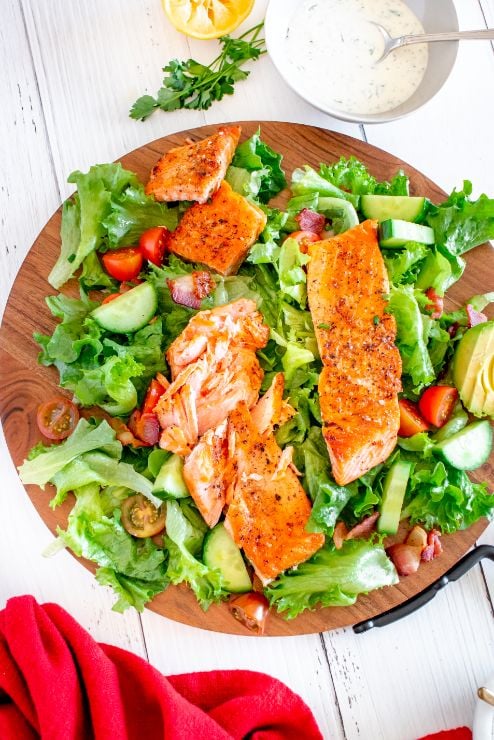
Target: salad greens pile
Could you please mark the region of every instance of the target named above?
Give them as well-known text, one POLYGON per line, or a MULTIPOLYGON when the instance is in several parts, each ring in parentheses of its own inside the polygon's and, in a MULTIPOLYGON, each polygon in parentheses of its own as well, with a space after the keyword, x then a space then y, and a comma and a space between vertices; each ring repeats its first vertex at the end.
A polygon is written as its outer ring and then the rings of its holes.
MULTIPOLYGON (((200 304, 203 310, 244 297, 255 300, 270 330, 270 342, 258 354, 264 373, 263 390, 268 388, 275 373, 284 372, 286 396, 297 413, 275 432, 280 447, 294 446, 294 460, 313 505, 308 529, 326 534, 326 545, 309 560, 271 583, 266 593, 273 605, 290 619, 309 607, 353 604, 359 594, 397 582, 397 574, 383 547, 382 536, 347 541, 337 550, 331 539, 338 520, 351 527, 380 506, 387 471, 399 459, 412 463, 402 517, 445 532, 455 532, 494 512, 494 499, 483 484, 471 482, 467 474, 434 455, 436 445, 468 420, 460 404, 444 429, 400 439, 389 459, 345 487, 335 483, 323 435, 317 388, 321 364, 307 297, 305 266, 309 259, 295 239, 286 237, 299 228, 296 217, 304 207, 328 217, 333 233, 340 233, 363 220, 359 202, 364 194, 409 195, 409 178, 401 170, 388 182, 378 182, 361 162, 351 156, 315 169, 307 165, 292 172, 291 197, 284 211, 269 206, 268 201, 287 186, 279 155, 263 142, 258 132, 239 146, 225 178, 235 190, 259 205, 267 214, 267 225, 236 276, 213 275, 215 290, 200 304)), ((68 180, 77 186, 77 193, 63 205, 61 254, 49 277, 52 286, 59 289, 81 266, 79 299, 59 295, 46 298, 49 309, 59 322, 51 336, 34 336, 41 348, 39 362, 57 367, 61 384, 82 407, 97 405, 113 416, 126 418, 140 405, 149 382, 158 372, 167 373, 164 352, 197 311, 173 302, 167 281, 199 269, 171 254, 162 267, 151 265, 140 276, 157 288, 158 302, 157 318, 132 335, 105 331, 90 315, 98 303, 89 289, 115 290, 115 282, 102 269, 97 254, 136 241, 143 230, 159 224, 174 229, 184 207, 168 207, 145 195, 142 184, 119 164, 93 166, 87 174, 73 173, 68 180)), ((53 484, 57 492, 50 505, 59 506, 71 490, 76 496, 66 530, 57 532, 63 544, 98 564, 97 581, 112 587, 119 598, 114 609, 143 608, 146 602, 169 585, 187 582, 204 608, 228 595, 220 572, 203 564, 202 549, 207 527, 190 498, 166 500, 166 534, 158 544, 149 538, 137 540, 122 527, 120 503, 133 492, 141 492, 158 506, 164 502, 152 493, 152 484, 168 453, 151 447, 122 447, 106 420, 82 418, 70 438, 56 446, 37 445, 19 471, 24 483, 53 484)), ((413 400, 445 371, 458 340, 468 323, 465 308, 433 318, 426 290, 432 287, 441 298, 465 270, 464 253, 494 235, 494 201, 483 195, 472 201, 470 183, 465 181, 462 191, 454 191, 443 204, 429 204, 423 221, 434 229, 435 245, 412 242, 382 250, 391 285, 387 308, 397 321, 397 343, 402 359, 404 397, 413 400)), ((474 297, 469 303, 478 311, 494 299, 492 294, 474 297)))

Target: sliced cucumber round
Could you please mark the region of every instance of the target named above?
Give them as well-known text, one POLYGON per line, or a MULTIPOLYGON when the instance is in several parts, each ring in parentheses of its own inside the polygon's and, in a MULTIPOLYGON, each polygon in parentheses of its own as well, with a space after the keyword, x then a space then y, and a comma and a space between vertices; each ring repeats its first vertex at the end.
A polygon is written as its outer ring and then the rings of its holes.
POLYGON ((176 499, 189 497, 190 494, 185 482, 183 475, 184 462, 180 456, 173 454, 163 464, 155 480, 152 491, 154 495, 164 499, 176 499))
POLYGON ((205 537, 203 549, 203 561, 209 568, 219 570, 223 577, 225 590, 235 593, 249 592, 252 588, 252 583, 243 559, 241 552, 226 529, 223 523, 219 523, 205 537))
POLYGON ((92 316, 101 327, 109 331, 117 333, 133 333, 144 327, 156 313, 158 303, 156 290, 150 283, 145 282, 121 295, 110 302, 99 306, 91 312, 92 316))
POLYGON ((489 421, 483 420, 468 425, 455 434, 439 443, 435 446, 434 451, 438 456, 459 470, 472 470, 478 468, 486 462, 492 450, 493 440, 492 428, 489 421))
POLYGON ((430 201, 424 197, 405 196, 373 195, 361 195, 360 205, 360 209, 363 215, 367 218, 383 221, 389 219, 398 219, 410 222, 420 223, 426 215, 430 201))
POLYGON ((418 242, 426 245, 430 245, 434 244, 435 238, 433 229, 427 226, 412 223, 398 219, 389 219, 380 223, 379 230, 379 238, 380 246, 385 247, 399 247, 403 246, 408 242, 418 242))

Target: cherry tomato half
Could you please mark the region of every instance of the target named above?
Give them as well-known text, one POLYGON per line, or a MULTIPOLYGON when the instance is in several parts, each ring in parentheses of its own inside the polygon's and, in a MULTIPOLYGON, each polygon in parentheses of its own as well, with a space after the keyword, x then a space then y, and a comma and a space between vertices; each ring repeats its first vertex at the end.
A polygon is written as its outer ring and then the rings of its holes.
POLYGON ((165 527, 165 511, 163 507, 157 508, 142 494, 136 494, 125 499, 121 505, 122 519, 122 524, 128 533, 139 538, 151 537, 162 531, 165 527))
POLYGON ((426 310, 431 311, 431 319, 439 319, 442 315, 444 308, 444 301, 443 297, 439 296, 432 287, 425 291, 426 296, 428 297, 431 302, 425 306, 426 310))
POLYGON ((150 384, 147 390, 145 398, 143 403, 142 410, 143 414, 153 412, 156 405, 158 401, 164 393, 165 389, 161 383, 157 379, 153 379, 150 384))
POLYGON ((154 227, 144 231, 139 240, 139 247, 144 258, 150 262, 158 266, 162 265, 164 256, 166 251, 170 232, 164 227, 154 227))
POLYGON ((233 616, 249 629, 261 635, 264 633, 265 625, 269 610, 269 603, 267 599, 263 594, 253 591, 234 598, 228 604, 229 609, 233 616))
POLYGON ((103 299, 102 304, 106 304, 111 302, 122 294, 118 293, 112 293, 114 294, 110 294, 103 299))
POLYGON ((442 427, 449 418, 458 399, 458 392, 456 388, 448 386, 433 386, 426 389, 419 400, 418 406, 421 413, 425 420, 437 427, 442 427))
POLYGON ((137 277, 142 268, 143 260, 143 256, 139 248, 128 247, 115 250, 111 250, 102 255, 102 259, 105 269, 111 276, 120 281, 132 280, 137 277))
POLYGON ((306 253, 308 252, 308 245, 317 241, 321 241, 321 235, 311 231, 301 230, 290 233, 287 238, 295 239, 298 242, 301 252, 306 253))
POLYGON ((399 399, 400 421, 399 436, 405 437, 409 437, 421 432, 430 430, 427 423, 422 417, 418 409, 417 405, 406 399, 399 399))
POLYGON ((73 431, 79 419, 79 412, 77 408, 70 400, 60 397, 51 400, 39 406, 37 413, 37 425, 42 435, 49 439, 59 441, 67 438, 73 431))

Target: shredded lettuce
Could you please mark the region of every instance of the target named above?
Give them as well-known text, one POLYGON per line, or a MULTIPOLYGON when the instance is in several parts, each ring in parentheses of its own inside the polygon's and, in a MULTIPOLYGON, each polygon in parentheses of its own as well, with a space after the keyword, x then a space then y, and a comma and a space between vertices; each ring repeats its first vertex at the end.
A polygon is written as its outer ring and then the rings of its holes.
POLYGON ((345 542, 339 551, 328 545, 317 552, 309 561, 282 575, 265 590, 272 605, 288 619, 292 619, 306 609, 313 609, 318 606, 347 606, 355 603, 358 595, 383 587, 396 584, 399 580, 394 566, 387 556, 382 544, 374 544, 368 540, 356 539, 345 542))

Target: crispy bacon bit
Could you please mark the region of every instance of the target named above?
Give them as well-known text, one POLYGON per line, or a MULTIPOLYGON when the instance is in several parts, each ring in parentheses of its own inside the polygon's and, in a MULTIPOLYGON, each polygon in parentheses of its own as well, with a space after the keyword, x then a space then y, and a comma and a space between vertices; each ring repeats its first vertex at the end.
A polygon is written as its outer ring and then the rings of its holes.
POLYGON ((456 322, 449 327, 447 331, 451 338, 455 337, 458 331, 460 324, 456 322))
POLYGON ((326 219, 324 216, 304 207, 295 218, 299 225, 301 231, 310 231, 319 234, 324 230, 326 219))
POLYGON ((400 576, 407 576, 415 573, 418 569, 420 564, 422 551, 420 547, 416 547, 405 543, 398 543, 387 548, 387 553, 395 566, 397 571, 400 576))
POLYGON ((205 271, 198 271, 185 275, 181 276, 175 279, 169 279, 167 282, 172 298, 175 303, 196 309, 200 308, 201 302, 205 297, 211 293, 215 286, 215 283, 210 273, 205 271))
POLYGON ((347 538, 348 532, 348 528, 344 522, 340 521, 335 526, 333 534, 333 541, 336 549, 338 550, 342 548, 344 542, 347 538))
POLYGON ((152 412, 147 412, 143 413, 136 409, 132 414, 129 420, 129 427, 131 432, 147 446, 151 446, 157 444, 159 439, 160 429, 157 415, 152 412))
POLYGON ((481 323, 487 322, 487 316, 481 312, 476 311, 471 304, 466 304, 466 311, 468 319, 468 327, 470 328, 481 323))
POLYGON ((431 311, 431 319, 439 319, 442 315, 444 307, 444 301, 443 297, 439 296, 432 287, 425 291, 426 295, 432 303, 425 305, 426 310, 431 311))
POLYGON ((356 538, 363 537, 370 534, 374 530, 376 522, 379 517, 379 512, 374 512, 374 513, 366 517, 349 531, 345 539, 352 539, 356 538))
POLYGON ((427 536, 427 546, 423 549, 421 557, 424 561, 428 562, 437 557, 442 553, 442 546, 439 533, 437 530, 431 530, 427 536))

